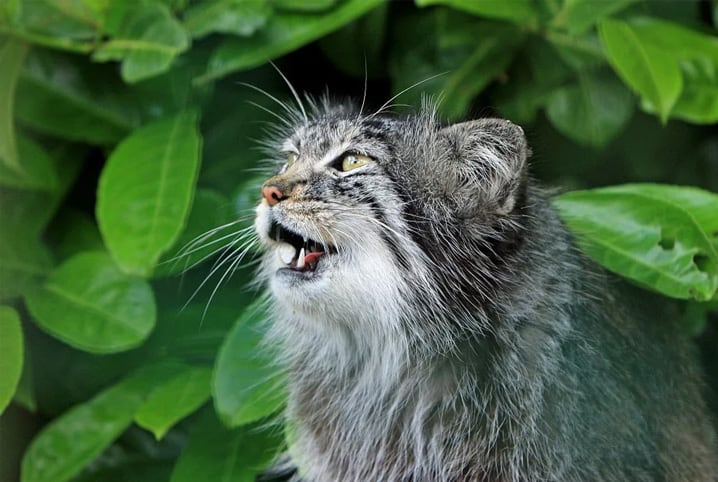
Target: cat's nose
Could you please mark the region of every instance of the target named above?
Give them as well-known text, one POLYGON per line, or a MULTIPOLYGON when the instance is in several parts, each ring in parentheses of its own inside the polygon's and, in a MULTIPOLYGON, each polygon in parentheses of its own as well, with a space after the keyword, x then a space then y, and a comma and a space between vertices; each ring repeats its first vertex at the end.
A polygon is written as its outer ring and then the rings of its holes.
POLYGON ((280 189, 276 186, 272 185, 264 185, 262 188, 262 196, 267 202, 271 207, 275 205, 284 198, 284 196, 280 189))

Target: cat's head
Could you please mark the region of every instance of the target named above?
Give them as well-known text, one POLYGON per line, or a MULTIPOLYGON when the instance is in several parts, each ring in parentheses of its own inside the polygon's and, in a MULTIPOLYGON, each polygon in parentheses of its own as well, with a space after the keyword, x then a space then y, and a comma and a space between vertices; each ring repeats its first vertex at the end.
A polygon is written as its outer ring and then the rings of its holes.
POLYGON ((525 164, 528 152, 522 129, 506 120, 480 119, 442 127, 431 108, 406 117, 359 114, 347 107, 320 109, 306 121, 299 122, 275 147, 279 170, 264 183, 255 226, 265 250, 262 270, 276 301, 293 313, 354 324, 399 319, 412 306, 450 304, 453 297, 461 306, 477 301, 473 289, 486 296, 495 273, 485 272, 503 249, 494 243, 512 242, 525 187, 525 164))

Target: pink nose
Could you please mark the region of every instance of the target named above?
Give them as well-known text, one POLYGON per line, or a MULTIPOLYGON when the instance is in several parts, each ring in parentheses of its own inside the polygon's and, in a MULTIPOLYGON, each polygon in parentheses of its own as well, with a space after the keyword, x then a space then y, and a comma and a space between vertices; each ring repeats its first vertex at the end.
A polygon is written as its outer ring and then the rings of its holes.
POLYGON ((267 201, 270 206, 274 206, 276 204, 284 198, 283 194, 278 187, 271 185, 266 185, 262 187, 262 194, 263 198, 267 201))

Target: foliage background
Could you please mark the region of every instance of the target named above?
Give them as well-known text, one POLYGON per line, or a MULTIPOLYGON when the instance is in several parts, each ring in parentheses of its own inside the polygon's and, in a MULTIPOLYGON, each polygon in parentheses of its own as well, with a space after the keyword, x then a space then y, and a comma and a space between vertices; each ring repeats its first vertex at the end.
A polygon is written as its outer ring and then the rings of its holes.
POLYGON ((267 350, 257 349, 262 329, 259 293, 249 287, 255 253, 240 230, 251 226, 251 209, 258 197, 257 142, 267 124, 285 115, 270 96, 292 103, 289 88, 268 61, 273 60, 300 92, 361 98, 366 82, 367 104, 375 108, 413 84, 395 102, 417 106, 424 93, 440 98, 445 120, 498 114, 524 126, 533 149, 533 173, 566 192, 555 203, 589 255, 613 271, 675 300, 688 332, 700 338, 708 373, 716 373, 715 311, 718 280, 718 65, 718 7, 711 1, 565 0, 421 0, 389 3, 376 0, 10 0, 0 3, 0 408, 0 480, 35 482, 74 480, 190 481, 205 480, 248 481, 284 446, 284 429, 278 415, 283 403, 282 382, 267 350))

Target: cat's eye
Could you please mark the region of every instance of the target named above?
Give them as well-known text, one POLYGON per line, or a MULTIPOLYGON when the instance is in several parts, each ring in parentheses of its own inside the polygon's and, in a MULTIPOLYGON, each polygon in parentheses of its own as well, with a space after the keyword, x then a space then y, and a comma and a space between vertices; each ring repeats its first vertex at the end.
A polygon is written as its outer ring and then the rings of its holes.
POLYGON ((346 172, 362 167, 370 163, 373 160, 367 156, 362 155, 358 154, 346 154, 341 160, 341 171, 346 172))
POLYGON ((296 162, 298 158, 298 154, 294 152, 289 152, 287 155, 287 162, 286 160, 287 166, 291 166, 292 165, 296 162))

